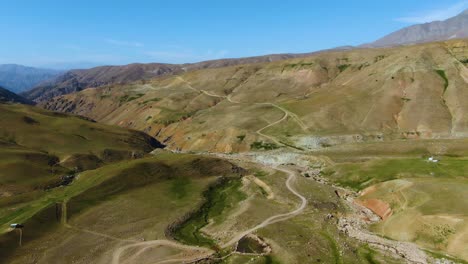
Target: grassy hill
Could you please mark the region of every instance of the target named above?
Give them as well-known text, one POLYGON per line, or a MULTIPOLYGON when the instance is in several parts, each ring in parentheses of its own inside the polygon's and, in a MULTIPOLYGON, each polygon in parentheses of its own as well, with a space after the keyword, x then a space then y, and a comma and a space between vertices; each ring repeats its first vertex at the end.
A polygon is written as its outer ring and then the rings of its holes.
POLYGON ((150 63, 146 64, 137 63, 120 66, 103 66, 86 69, 71 70, 60 75, 53 79, 48 80, 38 84, 31 90, 23 92, 22 95, 29 99, 37 102, 46 101, 56 96, 72 93, 88 88, 94 88, 107 85, 126 84, 139 80, 146 80, 160 76, 176 74, 192 70, 223 67, 242 64, 282 60, 287 58, 302 57, 307 54, 273 54, 271 55, 259 56, 243 58, 211 60, 197 63, 175 64, 150 63))
POLYGON ((153 149, 161 146, 159 142, 143 133, 96 123, 80 117, 47 111, 36 107, 18 104, 0 104, 0 198, 0 208, 4 212, 21 204, 42 197, 47 189, 59 186, 63 183, 63 176, 86 170, 93 169, 106 164, 125 159, 141 157, 153 149))

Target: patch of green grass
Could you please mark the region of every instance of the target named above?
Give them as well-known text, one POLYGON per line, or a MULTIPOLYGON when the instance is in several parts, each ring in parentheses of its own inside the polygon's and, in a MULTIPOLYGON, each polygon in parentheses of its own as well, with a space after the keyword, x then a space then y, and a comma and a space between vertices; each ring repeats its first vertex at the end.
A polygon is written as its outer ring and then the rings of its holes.
POLYGON ((195 245, 215 247, 215 243, 212 239, 205 236, 200 232, 200 229, 207 225, 212 218, 215 223, 218 223, 224 221, 225 217, 222 212, 228 211, 241 201, 245 199, 246 195, 239 190, 242 184, 239 178, 223 178, 218 184, 211 187, 204 193, 205 201, 199 209, 191 215, 189 219, 181 224, 174 233, 175 238, 181 242, 195 245))
POLYGON ((303 67, 310 66, 314 65, 314 62, 310 62, 308 63, 304 62, 300 62, 298 63, 294 63, 285 65, 284 68, 292 68, 303 67))
POLYGON ((256 149, 271 150, 279 148, 275 143, 271 143, 260 141, 255 141, 249 146, 253 149, 256 149))
POLYGON ((361 259, 365 260, 369 264, 379 264, 379 262, 375 259, 376 251, 371 248, 367 245, 363 245, 357 249, 358 255, 359 255, 361 259))
POLYGON ((196 112, 184 112, 174 111, 163 107, 161 112, 156 118, 153 122, 157 124, 169 125, 189 118, 193 116, 196 112))
POLYGON ((448 87, 449 83, 449 81, 444 70, 438 69, 439 70, 435 70, 438 75, 444 80, 444 93, 448 87))
POLYGON ((377 62, 384 59, 385 57, 385 55, 379 55, 374 58, 374 62, 377 62))
POLYGON ((337 66, 340 72, 340 73, 344 71, 350 66, 352 65, 350 64, 342 64, 337 66))
POLYGON ((254 174, 255 176, 260 178, 263 177, 267 176, 268 174, 267 172, 260 170, 258 170, 254 172, 254 174))
POLYGON ((366 162, 354 163, 347 163, 339 164, 335 166, 336 173, 332 175, 326 175, 340 185, 350 187, 354 189, 359 190, 376 183, 400 178, 417 177, 468 177, 468 160, 460 158, 448 158, 444 158, 438 163, 427 162, 427 160, 422 158, 392 159, 385 159, 371 160, 366 162))
POLYGON ((337 264, 343 264, 339 248, 336 242, 328 233, 324 231, 324 232, 321 233, 322 236, 328 240, 331 252, 334 258, 334 263, 337 264))
POLYGON ((145 95, 141 93, 137 93, 139 94, 131 95, 125 95, 120 97, 119 100, 120 104, 121 104, 135 100, 145 95))
POLYGON ((146 104, 150 102, 156 102, 161 101, 161 98, 160 98, 154 97, 156 98, 152 98, 144 101, 140 104, 146 104))
POLYGON ((172 195, 175 199, 180 199, 186 197, 191 184, 191 179, 187 177, 178 177, 170 182, 170 191, 172 195))
POLYGON ((265 264, 281 264, 281 262, 275 258, 270 255, 266 255, 268 256, 265 256, 265 264))

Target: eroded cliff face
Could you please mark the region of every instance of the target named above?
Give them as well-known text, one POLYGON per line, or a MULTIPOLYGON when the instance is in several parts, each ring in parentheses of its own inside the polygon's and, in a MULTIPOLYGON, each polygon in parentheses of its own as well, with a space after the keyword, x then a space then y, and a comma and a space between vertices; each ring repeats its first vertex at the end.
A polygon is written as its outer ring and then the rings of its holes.
POLYGON ((452 41, 386 49, 363 49, 324 53, 306 57, 267 63, 260 63, 190 71, 179 75, 162 77, 143 82, 89 89, 73 94, 56 97, 41 104, 47 109, 78 114, 106 123, 145 131, 174 149, 228 152, 246 151, 252 147, 261 148, 273 147, 261 143, 269 142, 275 145, 290 145, 309 149, 308 139, 320 137, 322 141, 339 142, 346 138, 359 141, 398 138, 447 138, 468 136, 468 93, 467 40, 452 41))

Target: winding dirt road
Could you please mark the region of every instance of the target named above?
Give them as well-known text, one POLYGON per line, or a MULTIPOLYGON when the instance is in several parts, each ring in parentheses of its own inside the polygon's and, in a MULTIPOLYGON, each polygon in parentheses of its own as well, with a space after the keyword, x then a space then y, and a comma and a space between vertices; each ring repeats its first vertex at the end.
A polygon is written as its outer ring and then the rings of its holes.
POLYGON ((165 246, 185 251, 191 251, 191 256, 183 258, 177 258, 162 260, 155 263, 178 263, 191 262, 206 258, 214 253, 214 251, 206 248, 201 247, 184 245, 179 243, 167 240, 153 240, 151 241, 147 241, 130 244, 122 246, 118 248, 113 252, 112 257, 112 264, 120 264, 121 259, 121 255, 127 250, 131 248, 138 247, 142 247, 146 248, 150 247, 165 246))
MULTIPOLYGON (((268 105, 278 109, 284 113, 284 117, 275 122, 270 124, 263 128, 257 131, 258 134, 271 140, 280 145, 284 145, 272 137, 261 133, 261 131, 267 128, 285 120, 289 116, 299 125, 304 132, 309 132, 308 128, 297 115, 278 105, 270 102, 263 103, 253 103, 256 105, 268 105)), ((242 102, 232 100, 231 94, 226 96, 224 95, 217 95, 212 93, 205 90, 199 90, 195 88, 186 80, 182 76, 177 76, 178 79, 186 84, 188 88, 199 93, 202 93, 208 96, 218 98, 225 99, 229 102, 235 104, 242 104, 242 102)))
POLYGON ((307 204, 307 199, 295 190, 290 184, 296 179, 296 173, 292 171, 285 168, 276 168, 274 169, 287 173, 289 176, 285 184, 289 191, 290 191, 301 200, 300 205, 294 210, 290 212, 276 215, 272 216, 265 220, 263 222, 252 228, 237 234, 229 241, 221 246, 222 248, 226 248, 233 245, 243 237, 257 230, 278 222, 287 220, 301 213, 305 208, 307 204))
POLYGON ((273 137, 262 133, 262 131, 283 121, 288 117, 288 115, 285 111, 284 114, 284 116, 280 119, 272 123, 271 123, 264 127, 256 131, 256 133, 263 137, 267 138, 275 143, 275 144, 280 145, 284 145, 284 144, 280 142, 273 137))
MULTIPOLYGON (((105 234, 100 233, 71 226, 65 221, 62 223, 69 228, 110 239, 117 240, 126 243, 131 243, 118 247, 112 254, 112 264, 120 264, 123 253, 127 250, 133 248, 140 247, 140 251, 129 259, 134 260, 142 253, 148 249, 156 247, 163 246, 181 250, 186 253, 187 257, 180 258, 176 256, 155 263, 189 263, 206 258, 212 255, 214 251, 210 249, 201 247, 184 245, 170 240, 156 240, 139 242, 129 239, 121 239, 105 234)), ((230 240, 220 247, 225 248, 233 245, 243 237, 257 230, 278 222, 284 221, 293 217, 301 213, 305 208, 307 204, 306 198, 296 191, 291 185, 297 177, 295 172, 285 168, 274 167, 275 170, 281 171, 289 175, 285 183, 287 189, 300 199, 300 205, 293 211, 272 216, 268 218, 256 226, 237 234, 230 240)), ((262 131, 283 121, 290 115, 288 111, 272 103, 256 103, 263 105, 270 105, 284 112, 284 116, 278 120, 256 131, 260 135, 269 139, 279 145, 284 145, 273 137, 262 133, 262 131)), ((240 103, 231 100, 230 96, 221 96, 213 94, 204 90, 198 90, 191 86, 191 84, 181 77, 177 77, 183 82, 187 84, 190 89, 209 96, 226 99, 232 103, 240 103)), ((62 219, 66 219, 66 202, 63 204, 62 213, 65 217, 62 216, 62 219)), ((293 119, 303 128, 305 127, 294 114, 293 119)), ((128 258, 125 262, 129 260, 128 258)))

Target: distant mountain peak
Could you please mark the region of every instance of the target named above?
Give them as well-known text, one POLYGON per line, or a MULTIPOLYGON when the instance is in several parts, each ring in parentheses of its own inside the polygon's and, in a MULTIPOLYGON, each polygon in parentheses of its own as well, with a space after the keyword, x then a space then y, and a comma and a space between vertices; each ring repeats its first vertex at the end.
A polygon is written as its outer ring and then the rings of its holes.
POLYGON ((0 86, 4 87, 14 92, 18 93, 23 91, 28 90, 35 86, 44 81, 52 78, 56 76, 61 73, 61 71, 55 70, 46 69, 38 68, 16 64, 0 64, 0 86))
POLYGON ((382 47, 420 43, 436 41, 440 41, 457 38, 464 38, 468 37, 468 8, 458 15, 442 21, 436 21, 409 26, 389 34, 371 43, 361 45, 361 47, 382 47))

